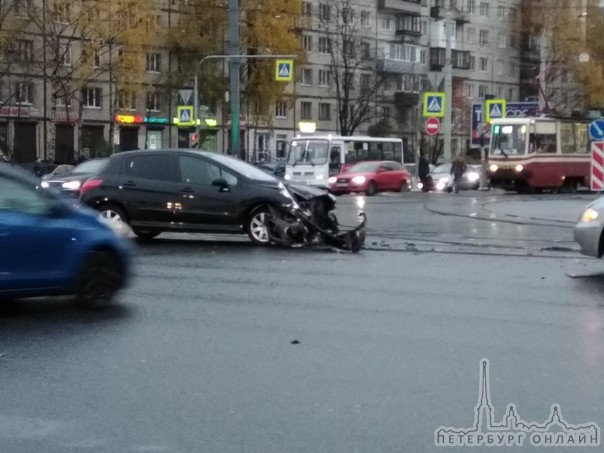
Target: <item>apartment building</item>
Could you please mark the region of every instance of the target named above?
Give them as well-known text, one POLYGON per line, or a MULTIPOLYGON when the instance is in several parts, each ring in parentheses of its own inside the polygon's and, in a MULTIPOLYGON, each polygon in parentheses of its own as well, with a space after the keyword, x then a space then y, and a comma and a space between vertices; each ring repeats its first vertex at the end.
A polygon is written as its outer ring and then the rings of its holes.
MULTIPOLYGON (((464 150, 471 145, 473 104, 491 96, 519 102, 520 48, 514 25, 519 13, 519 0, 304 0, 296 28, 308 57, 298 79, 287 86, 288 97, 272 106, 270 126, 251 123, 246 113, 250 106, 241 106, 242 145, 249 160, 285 157, 286 142, 301 132, 299 123, 314 125, 316 132, 337 134, 345 129, 355 134, 378 133, 403 138, 410 159, 425 138, 420 110, 421 94, 427 90, 442 91, 447 42, 446 23, 452 24, 449 40, 453 70, 453 150, 464 150), (352 71, 341 70, 345 58, 356 65, 352 71)), ((69 78, 71 65, 80 59, 83 50, 81 42, 73 40, 65 49, 59 36, 53 45, 33 22, 21 31, 11 50, 19 65, 10 68, 5 58, 0 86, 3 101, 0 105, 0 148, 19 162, 31 162, 37 159, 68 162, 76 158, 80 148, 86 157, 122 149, 189 146, 193 129, 175 120, 178 105, 188 101, 181 98, 192 86, 193 73, 178 86, 174 85, 175 75, 182 76, 181 64, 167 44, 152 30, 171 30, 178 26, 187 7, 181 0, 148 0, 147 20, 152 19, 141 32, 141 39, 149 40, 142 51, 143 81, 131 90, 118 89, 116 76, 121 47, 97 49, 93 58, 95 75, 84 82, 57 84, 52 75, 63 70, 62 82, 69 78)), ((201 111, 214 120, 204 126, 205 146, 219 151, 228 150, 230 125, 227 101, 203 105, 201 111)), ((42 0, 15 0, 11 17, 25 16, 24 7, 41 14, 46 3, 42 0)), ((77 8, 76 2, 72 2, 72 14, 77 8)), ((226 36, 217 35, 217 39, 226 41, 226 36)))

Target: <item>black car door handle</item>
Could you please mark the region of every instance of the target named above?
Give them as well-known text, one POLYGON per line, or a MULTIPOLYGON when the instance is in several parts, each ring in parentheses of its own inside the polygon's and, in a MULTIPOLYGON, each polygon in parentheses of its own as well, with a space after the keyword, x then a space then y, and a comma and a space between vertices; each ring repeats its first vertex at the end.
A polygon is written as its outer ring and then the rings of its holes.
POLYGON ((185 187, 181 189, 181 192, 186 193, 192 193, 195 191, 190 187, 185 187))
POLYGON ((135 187, 136 185, 136 183, 134 181, 130 180, 123 183, 122 184, 123 187, 135 187))

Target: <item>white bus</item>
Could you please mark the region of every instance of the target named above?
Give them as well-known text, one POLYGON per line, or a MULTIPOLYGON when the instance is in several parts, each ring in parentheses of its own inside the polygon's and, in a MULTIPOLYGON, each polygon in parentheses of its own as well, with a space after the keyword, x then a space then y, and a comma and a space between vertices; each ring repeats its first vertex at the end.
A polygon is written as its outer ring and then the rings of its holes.
POLYGON ((317 135, 315 136, 303 136, 292 139, 289 144, 287 157, 285 177, 287 181, 307 184, 327 188, 329 177, 358 162, 377 160, 390 160, 405 164, 405 156, 402 139, 396 138, 388 138, 360 136, 317 135))

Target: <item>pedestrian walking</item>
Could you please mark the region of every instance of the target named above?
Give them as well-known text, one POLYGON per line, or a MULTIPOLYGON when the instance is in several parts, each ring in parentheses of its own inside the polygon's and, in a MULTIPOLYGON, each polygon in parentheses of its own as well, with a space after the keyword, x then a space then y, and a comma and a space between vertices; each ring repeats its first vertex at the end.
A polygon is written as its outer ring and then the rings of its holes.
POLYGON ((430 168, 429 161, 427 153, 422 153, 419 160, 418 176, 422 185, 422 191, 427 192, 431 190, 432 184, 432 178, 430 174, 430 168))
POLYGON ((453 177, 453 189, 454 193, 458 194, 460 189, 461 179, 467 167, 464 159, 462 155, 458 152, 455 158, 452 163, 450 173, 453 177))

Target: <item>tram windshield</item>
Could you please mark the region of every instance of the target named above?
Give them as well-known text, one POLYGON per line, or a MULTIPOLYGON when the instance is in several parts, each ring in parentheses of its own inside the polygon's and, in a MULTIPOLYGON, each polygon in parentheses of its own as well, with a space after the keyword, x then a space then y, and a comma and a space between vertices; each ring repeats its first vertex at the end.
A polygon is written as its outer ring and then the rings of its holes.
POLYGON ((527 137, 528 127, 524 124, 495 124, 492 129, 492 135, 490 153, 492 155, 499 155, 504 156, 525 154, 527 147, 527 137))

